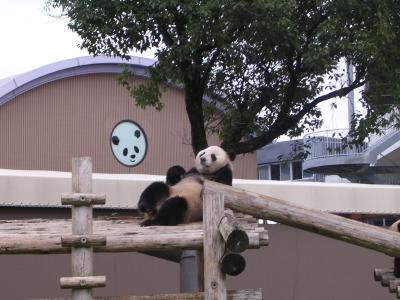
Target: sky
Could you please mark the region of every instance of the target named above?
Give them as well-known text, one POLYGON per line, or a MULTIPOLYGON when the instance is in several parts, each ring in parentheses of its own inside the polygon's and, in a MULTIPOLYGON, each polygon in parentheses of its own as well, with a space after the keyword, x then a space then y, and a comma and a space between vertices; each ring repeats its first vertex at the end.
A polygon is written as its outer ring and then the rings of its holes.
MULTIPOLYGON (((56 18, 48 15, 44 8, 45 4, 45 0, 1 0, 0 13, 0 35, 1 39, 0 54, 0 79, 28 71, 55 62, 76 57, 89 55, 86 50, 81 50, 78 46, 80 39, 78 35, 69 30, 67 26, 67 19, 56 18)), ((323 112, 324 122, 323 129, 343 128, 347 127, 347 103, 343 100, 335 100, 339 104, 337 109, 331 109, 331 103, 326 103, 320 106, 323 112)), ((154 58, 151 52, 139 55, 150 58, 154 58)))

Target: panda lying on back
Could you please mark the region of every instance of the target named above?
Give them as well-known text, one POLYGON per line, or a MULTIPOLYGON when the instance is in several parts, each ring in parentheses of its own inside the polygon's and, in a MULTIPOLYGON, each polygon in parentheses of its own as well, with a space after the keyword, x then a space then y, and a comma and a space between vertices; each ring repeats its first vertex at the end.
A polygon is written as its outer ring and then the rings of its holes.
POLYGON ((145 218, 141 224, 142 226, 161 225, 174 225, 198 221, 202 220, 202 190, 204 179, 211 180, 225 184, 232 185, 233 170, 231 161, 235 160, 235 155, 230 155, 224 150, 217 146, 211 146, 199 152, 196 157, 194 168, 185 173, 183 168, 179 166, 174 166, 169 169, 167 173, 167 183, 161 182, 155 182, 150 184, 141 194, 138 205, 139 211, 143 213, 145 218))

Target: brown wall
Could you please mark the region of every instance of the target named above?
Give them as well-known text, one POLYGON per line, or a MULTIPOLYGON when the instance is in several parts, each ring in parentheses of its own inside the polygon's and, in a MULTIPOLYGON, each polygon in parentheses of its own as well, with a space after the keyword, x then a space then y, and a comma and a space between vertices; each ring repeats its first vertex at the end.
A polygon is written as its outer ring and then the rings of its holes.
MULTIPOLYGON (((131 173, 164 175, 170 165, 180 164, 187 168, 193 167, 193 157, 190 144, 190 128, 185 109, 182 90, 169 88, 163 93, 162 101, 165 105, 161 113, 152 108, 143 110, 135 106, 127 91, 116 83, 115 75, 105 74, 95 74, 72 77, 52 82, 34 89, 19 96, 0 107, 0 168, 69 171, 71 158, 75 156, 92 156, 95 172, 110 173, 131 173), (112 155, 109 138, 111 132, 116 123, 125 119, 130 119, 141 125, 147 136, 149 146, 146 158, 141 164, 133 168, 128 168, 118 163, 112 155)), ((256 179, 256 162, 255 153, 239 158, 235 164, 235 178, 256 179)))
MULTIPOLYGON (((270 246, 257 250, 249 250, 244 253, 247 263, 245 271, 238 276, 228 278, 228 289, 262 288, 265 300, 390 300, 395 298, 395 294, 389 294, 388 290, 373 280, 373 269, 391 266, 391 260, 388 256, 355 246, 280 225, 267 226, 270 237, 270 246)), ((94 275, 107 275, 107 287, 95 289, 95 295, 138 295, 179 292, 179 264, 136 253, 121 253, 119 254, 96 254, 94 275)), ((0 256, 0 299, 11 300, 45 297, 69 297, 69 291, 60 290, 58 286, 59 277, 70 275, 70 255, 20 255, 18 256, 0 256)))

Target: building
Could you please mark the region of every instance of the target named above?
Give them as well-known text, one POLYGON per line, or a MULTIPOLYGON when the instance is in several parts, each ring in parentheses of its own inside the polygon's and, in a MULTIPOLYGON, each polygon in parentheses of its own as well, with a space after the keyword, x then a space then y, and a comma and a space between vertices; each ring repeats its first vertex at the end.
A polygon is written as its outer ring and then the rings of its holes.
MULTIPOLYGON (((144 110, 136 106, 128 91, 116 82, 116 76, 126 67, 135 75, 134 82, 138 84, 146 80, 148 68, 154 64, 153 60, 143 58, 133 57, 128 61, 115 58, 100 56, 96 57, 82 57, 59 62, 22 74, 0 80, 0 168, 8 169, 70 171, 70 159, 75 156, 92 156, 95 172, 123 174, 127 173, 164 175, 169 167, 176 164, 182 165, 186 168, 192 167, 194 159, 190 144, 190 127, 185 108, 183 90, 177 87, 168 87, 163 91, 161 100, 165 105, 161 113, 150 107, 144 110), (112 153, 111 133, 117 124, 124 120, 129 120, 141 127, 147 139, 146 154, 142 162, 134 166, 121 164, 112 153)), ((238 156, 235 162, 235 178, 256 179, 256 162, 255 155, 238 156)), ((209 144, 218 144, 216 137, 209 137, 209 144)))
POLYGON ((308 145, 309 153, 303 164, 304 169, 315 174, 328 175, 338 175, 352 182, 378 184, 400 184, 400 131, 396 129, 387 129, 381 136, 371 136, 370 140, 359 146, 351 146, 346 144, 346 138, 348 130, 329 130, 314 133, 304 136, 304 144, 308 145))
POLYGON ((303 169, 304 151, 305 151, 303 141, 302 139, 286 141, 273 143, 265 146, 257 152, 257 159, 258 179, 263 180, 303 180, 312 181, 316 180, 313 173, 311 173, 303 169))

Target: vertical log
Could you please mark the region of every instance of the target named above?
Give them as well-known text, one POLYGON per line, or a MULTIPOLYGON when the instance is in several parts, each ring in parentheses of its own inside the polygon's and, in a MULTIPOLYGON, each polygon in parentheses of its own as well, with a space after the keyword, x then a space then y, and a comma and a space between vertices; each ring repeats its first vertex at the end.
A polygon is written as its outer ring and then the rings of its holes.
MULTIPOLYGON (((92 193, 92 162, 90 157, 81 157, 72 159, 72 193, 92 193)), ((81 248, 72 247, 71 251, 72 267, 72 277, 87 276, 93 276, 93 247, 81 248)), ((93 211, 91 206, 72 206, 72 235, 87 235, 93 233, 93 211)), ((72 300, 92 300, 92 288, 85 289, 72 289, 72 300)))
POLYGON ((219 263, 226 247, 218 228, 220 221, 224 214, 224 199, 222 195, 218 193, 206 193, 203 197, 203 217, 204 239, 204 300, 226 300, 227 298, 225 280, 225 276, 221 271, 219 263))

